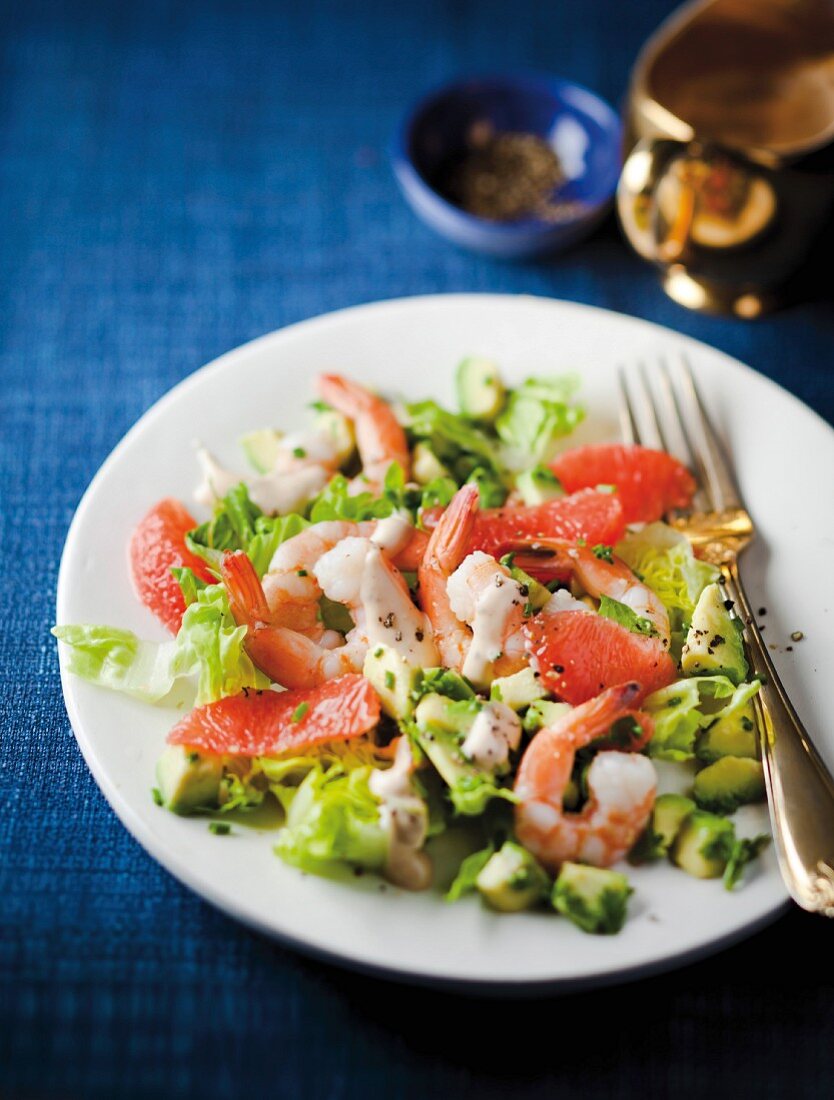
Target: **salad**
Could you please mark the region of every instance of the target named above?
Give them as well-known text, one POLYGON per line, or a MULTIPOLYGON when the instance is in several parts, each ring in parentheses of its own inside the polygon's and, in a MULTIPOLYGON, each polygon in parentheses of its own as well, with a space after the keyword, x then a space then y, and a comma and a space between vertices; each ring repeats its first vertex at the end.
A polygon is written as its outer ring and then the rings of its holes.
POLYGON ((495 911, 546 909, 593 933, 616 933, 625 922, 630 888, 626 865, 666 860, 699 879, 721 877, 731 890, 768 838, 739 835, 732 816, 741 805, 765 798, 752 699, 760 686, 748 673, 739 620, 721 591, 718 570, 695 556, 687 538, 661 516, 689 504, 696 485, 686 468, 666 453, 613 443, 570 447, 570 435, 583 418, 575 377, 543 377, 506 387, 494 363, 472 356, 456 369, 457 411, 431 400, 394 404, 342 375, 320 375, 307 426, 289 434, 269 427, 242 438, 251 474, 232 473, 202 446, 196 452, 202 475, 194 500, 211 514, 201 523, 176 499, 161 500, 137 526, 128 549, 137 596, 173 636, 159 643, 111 625, 55 626, 72 674, 161 707, 187 708, 171 726, 150 793, 164 811, 204 817, 217 836, 272 813, 276 856, 303 871, 326 875, 373 872, 404 889, 441 888, 450 901, 475 892, 495 911), (444 875, 435 856, 452 838, 463 857, 444 875))

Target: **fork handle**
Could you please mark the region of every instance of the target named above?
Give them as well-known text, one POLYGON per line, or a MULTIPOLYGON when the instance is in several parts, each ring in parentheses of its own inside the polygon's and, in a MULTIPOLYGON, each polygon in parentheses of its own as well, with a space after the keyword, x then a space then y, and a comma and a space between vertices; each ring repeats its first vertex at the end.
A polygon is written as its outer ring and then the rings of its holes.
POLYGON ((728 597, 734 600, 741 614, 753 667, 762 680, 761 690, 754 698, 758 721, 760 745, 776 852, 784 880, 792 897, 804 909, 834 917, 834 781, 793 708, 780 681, 756 623, 739 574, 736 562, 721 567, 728 597))

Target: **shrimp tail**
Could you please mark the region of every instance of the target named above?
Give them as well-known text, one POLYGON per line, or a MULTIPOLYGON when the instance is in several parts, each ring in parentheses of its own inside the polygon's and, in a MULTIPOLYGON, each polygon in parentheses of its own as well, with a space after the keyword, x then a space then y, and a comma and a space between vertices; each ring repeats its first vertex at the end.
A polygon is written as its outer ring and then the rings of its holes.
POLYGON ((230 607, 233 616, 238 623, 268 622, 270 615, 269 607, 260 581, 249 557, 242 550, 224 553, 221 565, 221 576, 229 596, 230 607))
POLYGON ((466 555, 478 508, 478 490, 476 485, 464 485, 456 494, 431 534, 424 556, 424 561, 436 564, 448 576, 458 567, 466 555))
POLYGON ((318 395, 354 423, 357 445, 365 474, 371 482, 381 484, 390 465, 395 462, 400 465, 407 479, 410 475, 410 455, 404 430, 390 406, 375 393, 340 375, 324 374, 317 377, 316 386, 318 395))

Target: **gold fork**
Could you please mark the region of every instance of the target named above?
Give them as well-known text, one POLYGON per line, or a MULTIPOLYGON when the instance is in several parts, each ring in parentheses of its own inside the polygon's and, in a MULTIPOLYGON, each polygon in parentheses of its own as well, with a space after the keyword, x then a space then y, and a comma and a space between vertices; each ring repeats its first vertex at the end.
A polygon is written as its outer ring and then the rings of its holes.
POLYGON ((672 512, 666 520, 688 536, 700 557, 720 568, 726 593, 740 614, 751 668, 763 683, 754 699, 771 822, 779 865, 789 893, 802 908, 834 918, 834 782, 788 698, 776 672, 757 625, 739 573, 738 558, 754 538, 754 524, 746 510, 703 405, 687 360, 681 353, 673 373, 664 359, 659 360, 650 380, 644 365, 628 374, 620 368, 620 421, 623 440, 671 452, 698 474, 699 484, 690 512, 672 512))

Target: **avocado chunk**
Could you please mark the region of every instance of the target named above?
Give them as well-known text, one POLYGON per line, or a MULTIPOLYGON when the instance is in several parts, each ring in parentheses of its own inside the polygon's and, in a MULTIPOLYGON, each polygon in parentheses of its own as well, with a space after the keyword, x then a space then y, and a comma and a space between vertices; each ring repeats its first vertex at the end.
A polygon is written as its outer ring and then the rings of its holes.
POLYGON ((696 807, 695 802, 691 799, 677 793, 666 793, 657 797, 649 823, 629 855, 629 863, 638 864, 659 859, 667 854, 683 822, 696 807))
POLYGON ((381 644, 369 649, 364 662, 363 673, 377 693, 385 713, 396 719, 402 719, 410 716, 414 706, 412 695, 420 678, 421 670, 407 661, 391 647, 381 644))
POLYGON ((708 812, 696 809, 684 820, 670 849, 670 855, 673 862, 689 874, 699 878, 714 878, 722 875, 733 849, 735 838, 734 826, 727 818, 708 812))
POLYGON ((492 361, 481 357, 468 357, 459 364, 456 374, 456 386, 459 408, 463 414, 477 420, 492 422, 497 416, 505 403, 506 392, 497 367, 492 361))
POLYGON ((760 801, 766 797, 763 769, 760 761, 744 757, 724 756, 706 767, 696 775, 694 783, 694 798, 701 809, 717 813, 730 814, 743 804, 760 801))
POLYGON ((516 479, 516 488, 523 500, 524 504, 530 506, 542 504, 565 495, 564 489, 560 481, 548 467, 542 465, 538 465, 519 474, 516 479))
POLYGON ((758 741, 756 720, 752 703, 748 703, 738 711, 719 718, 700 735, 696 744, 696 757, 702 762, 711 764, 723 757, 729 756, 758 759, 758 741))
POLYGON ((548 602, 552 595, 550 590, 522 569, 514 564, 514 554, 510 553, 502 556, 499 563, 507 569, 512 577, 521 587, 520 592, 526 603, 525 614, 530 614, 540 611, 548 602))
POLYGON ((206 809, 217 807, 220 786, 224 771, 224 756, 209 754, 180 745, 168 745, 157 761, 156 772, 158 786, 164 807, 177 814, 187 814, 206 809))
POLYGON ((483 813, 486 803, 495 797, 516 801, 512 791, 499 785, 496 780, 496 772, 506 770, 506 764, 493 770, 482 769, 465 758, 462 749, 466 736, 484 705, 474 699, 455 701, 437 694, 429 694, 420 701, 414 713, 417 740, 421 748, 448 788, 452 803, 458 813, 465 816, 477 816, 483 813))
POLYGON ((725 675, 736 685, 740 684, 747 676, 748 666, 744 652, 741 622, 737 617, 731 615, 725 604, 723 594, 719 585, 715 582, 705 587, 693 612, 691 624, 682 650, 681 667, 687 676, 708 675, 725 675))
POLYGON ((534 733, 541 729, 551 725, 564 716, 572 708, 569 704, 562 702, 556 702, 542 699, 533 702, 529 707, 523 719, 523 728, 530 733, 534 733))
POLYGON ((612 934, 620 931, 626 918, 627 902, 632 890, 625 875, 615 871, 568 862, 562 865, 550 898, 554 907, 586 932, 601 934, 612 934))
POLYGON ((269 474, 274 468, 280 452, 283 433, 274 429, 263 429, 249 433, 241 438, 240 444, 247 460, 255 471, 260 474, 269 474))
POLYGON ((355 448, 355 438, 351 422, 341 413, 334 409, 328 408, 317 412, 313 426, 314 432, 319 435, 324 436, 331 442, 335 452, 334 456, 338 465, 343 466, 351 456, 355 448))
POLYGON ((426 442, 422 441, 415 445, 412 456, 412 474, 415 481, 421 485, 427 485, 436 479, 449 477, 450 473, 426 442))
POLYGON ((415 721, 419 729, 424 730, 430 728, 457 735, 466 735, 482 705, 475 699, 455 701, 437 693, 431 693, 423 697, 418 704, 414 714, 415 721))
POLYGON ((499 677, 493 681, 490 690, 490 700, 502 702, 516 711, 522 710, 538 700, 542 699, 548 694, 546 689, 542 686, 541 678, 528 666, 518 672, 506 677, 499 677))
POLYGON ((493 854, 477 876, 475 886, 491 907, 502 912, 515 912, 532 907, 547 894, 550 884, 549 877, 530 852, 517 843, 506 841, 498 852, 493 854))

